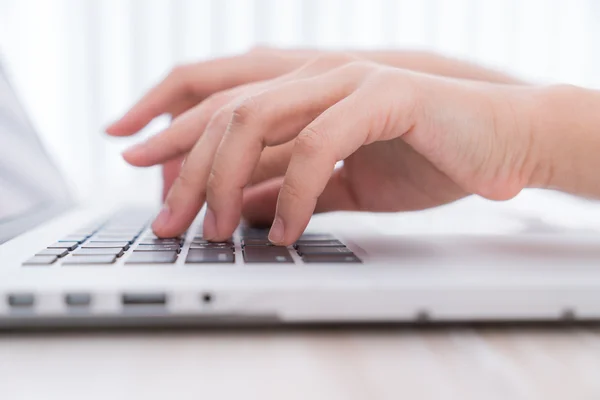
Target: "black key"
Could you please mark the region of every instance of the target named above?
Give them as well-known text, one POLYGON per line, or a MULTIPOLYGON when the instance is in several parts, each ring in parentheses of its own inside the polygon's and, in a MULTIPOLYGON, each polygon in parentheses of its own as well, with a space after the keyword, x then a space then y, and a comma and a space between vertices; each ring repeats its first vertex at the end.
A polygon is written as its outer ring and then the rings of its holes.
POLYGON ((67 258, 63 263, 63 265, 100 265, 113 264, 116 259, 116 255, 81 255, 79 256, 75 256, 67 258))
POLYGON ((144 239, 140 241, 140 244, 147 245, 168 245, 166 244, 174 245, 178 245, 182 242, 180 239, 170 238, 167 238, 163 239, 144 239))
POLYGON ((299 239, 299 241, 306 240, 316 241, 335 240, 335 238, 333 235, 320 233, 303 233, 299 239))
POLYGON ((52 255, 58 257, 63 257, 68 254, 68 250, 66 249, 50 248, 52 249, 46 249, 39 251, 41 252, 36 253, 37 256, 47 256, 52 255))
POLYGON ((76 242, 81 243, 85 241, 90 236, 84 235, 69 235, 65 237, 62 239, 58 241, 60 242, 76 242))
POLYGON ((193 244, 226 244, 233 245, 233 241, 231 239, 219 242, 214 242, 203 239, 194 238, 192 241, 193 244))
POLYGON ((352 254, 352 251, 346 247, 340 247, 318 246, 312 246, 300 245, 296 248, 299 255, 309 255, 318 254, 325 255, 348 254, 352 254))
POLYGON ((81 248, 72 252, 73 256, 80 256, 103 255, 113 255, 117 257, 121 257, 124 253, 123 248, 81 248))
POLYGON ((177 244, 173 245, 174 244, 170 244, 160 245, 161 244, 153 245, 147 245, 141 244, 135 248, 133 252, 152 251, 179 251, 181 247, 177 244))
POLYGON ((273 246, 275 245, 268 240, 269 239, 263 238, 246 238, 242 239, 242 246, 273 246))
POLYGON ((298 240, 294 245, 294 247, 303 246, 303 245, 307 246, 311 246, 340 247, 344 247, 344 244, 338 240, 325 240, 321 241, 317 240, 316 241, 310 240, 298 240))
POLYGON ((141 252, 135 252, 127 259, 126 264, 171 264, 175 262, 177 258, 177 252, 173 251, 143 251, 141 252))
POLYGON ((336 255, 332 254, 315 254, 311 255, 303 255, 302 260, 306 263, 363 263, 360 259, 353 254, 340 254, 336 255))
POLYGON ((213 243, 207 242, 209 243, 191 243, 190 245, 190 249, 230 249, 234 248, 234 247, 233 243, 213 243))
POLYGON ((72 242, 58 242, 52 245, 48 246, 48 248, 54 248, 67 249, 71 251, 78 247, 79 243, 75 241, 70 241, 72 242))
POLYGON ((24 262, 23 265, 49 265, 55 262, 58 258, 58 256, 54 255, 37 255, 24 262))
POLYGON ((235 256, 233 251, 228 249, 190 249, 185 262, 188 263, 235 263, 235 256))
POLYGON ((83 244, 81 248, 120 248, 126 250, 129 248, 129 243, 125 241, 117 242, 92 241, 83 244))
POLYGON ((244 255, 244 259, 246 263, 294 263, 294 262, 286 247, 272 246, 274 247, 262 246, 246 246, 243 251, 244 255))
POLYGON ((241 230, 241 236, 244 238, 268 238, 269 230, 270 229, 250 228, 245 228, 241 230))
POLYGON ((182 235, 176 237, 170 238, 161 238, 152 233, 148 233, 144 238, 144 240, 157 240, 172 239, 182 241, 184 240, 184 236, 182 235))

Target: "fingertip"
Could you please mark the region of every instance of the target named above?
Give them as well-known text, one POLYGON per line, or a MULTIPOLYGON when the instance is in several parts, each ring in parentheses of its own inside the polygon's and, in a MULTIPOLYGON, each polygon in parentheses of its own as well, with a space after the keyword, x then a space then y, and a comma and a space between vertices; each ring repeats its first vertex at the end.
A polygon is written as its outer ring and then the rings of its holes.
POLYGON ((165 204, 153 222, 151 227, 154 233, 159 237, 168 237, 169 232, 167 228, 168 228, 169 222, 171 218, 171 211, 169 205, 165 204))

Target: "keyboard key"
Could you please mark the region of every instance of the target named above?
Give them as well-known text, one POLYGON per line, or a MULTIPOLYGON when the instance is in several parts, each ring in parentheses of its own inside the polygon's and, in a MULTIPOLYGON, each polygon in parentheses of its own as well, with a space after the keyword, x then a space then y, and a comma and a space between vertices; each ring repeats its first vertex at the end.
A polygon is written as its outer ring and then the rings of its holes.
POLYGON ((303 233, 299 239, 299 241, 307 240, 314 241, 320 241, 335 240, 334 236, 330 234, 316 233, 303 233))
POLYGON ((246 238, 242 239, 242 246, 273 246, 275 245, 268 240, 269 239, 263 238, 246 238))
POLYGON ((58 242, 52 245, 48 246, 48 248, 54 248, 67 249, 71 251, 78 247, 79 243, 75 241, 71 241, 69 242, 58 242))
POLYGON ((212 242, 205 239, 199 238, 194 238, 192 241, 193 244, 228 244, 233 245, 233 241, 231 239, 219 242, 212 242))
POLYGON ((309 255, 318 254, 325 255, 348 254, 352 254, 352 251, 346 247, 341 247, 319 246, 312 246, 300 245, 296 248, 299 255, 309 255))
POLYGON ((54 255, 37 255, 24 262, 23 265, 49 265, 55 262, 58 258, 58 256, 54 255))
MULTIPOLYGON (((147 233, 149 234, 145 235, 144 240, 153 240, 151 239, 160 240, 165 238, 161 238, 152 233, 147 233)), ((182 235, 179 236, 167 239, 173 239, 177 240, 182 241, 184 240, 184 236, 182 235)))
POLYGON ((344 244, 338 240, 299 240, 294 244, 294 248, 302 245, 311 246, 323 246, 340 247, 344 247, 344 244))
POLYGON ((117 235, 113 236, 109 235, 108 236, 102 235, 96 235, 92 237, 91 237, 90 241, 111 242, 127 242, 130 244, 134 242, 135 241, 135 237, 129 237, 120 235, 116 236, 117 235))
POLYGON ((269 230, 270 229, 254 228, 243 228, 241 231, 241 236, 244 238, 268 238, 269 230))
POLYGON ((233 243, 213 243, 207 242, 209 243, 191 243, 190 246, 191 249, 230 249, 234 248, 234 247, 233 243))
POLYGON ((185 262, 189 264, 190 263, 235 263, 235 256, 233 251, 228 249, 190 249, 185 262))
POLYGON ((182 241, 180 239, 170 238, 166 238, 164 239, 144 239, 140 241, 140 244, 147 245, 164 245, 168 244, 173 245, 177 245, 181 244, 182 241))
POLYGON ((126 250, 129 248, 129 243, 125 241, 117 242, 92 241, 83 244, 81 248, 120 248, 126 250))
POLYGON ((338 255, 330 254, 315 254, 311 255, 303 255, 302 260, 306 263, 363 263, 360 259, 353 254, 336 254, 338 255))
POLYGON ((67 258, 63 263, 63 265, 100 265, 113 264, 116 259, 116 255, 81 255, 79 256, 75 256, 67 258))
POLYGON ((126 264, 171 264, 175 262, 177 258, 177 251, 143 251, 141 252, 135 252, 127 259, 126 264))
POLYGON ((154 245, 149 245, 141 244, 135 248, 133 252, 148 251, 177 251, 181 250, 179 244, 166 244, 162 245, 158 244, 154 245))
POLYGON ((81 248, 72 252, 73 256, 79 256, 102 255, 113 255, 117 257, 121 257, 124 253, 123 248, 81 248))
POLYGON ((35 254, 38 256, 45 256, 52 255, 58 257, 63 257, 68 254, 68 250, 66 249, 52 248, 48 249, 44 249, 39 252, 35 254))
POLYGON ((85 241, 90 236, 84 235, 69 235, 65 237, 62 239, 58 241, 60 242, 76 242, 81 243, 85 241))
POLYGON ((246 246, 243 251, 245 263, 294 263, 294 262, 286 247, 272 246, 274 247, 264 246, 246 246))

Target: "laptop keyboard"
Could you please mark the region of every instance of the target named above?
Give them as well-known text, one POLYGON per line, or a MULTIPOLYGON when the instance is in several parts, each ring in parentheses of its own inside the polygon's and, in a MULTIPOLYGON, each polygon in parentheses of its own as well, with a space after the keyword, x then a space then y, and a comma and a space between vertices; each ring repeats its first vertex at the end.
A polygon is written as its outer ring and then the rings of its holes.
POLYGON ((149 228, 150 218, 145 214, 121 212, 102 223, 82 228, 39 251, 22 265, 24 266, 89 265, 111 265, 124 258, 124 266, 146 265, 150 264, 163 265, 173 265, 185 255, 184 264, 189 266, 215 264, 233 264, 239 256, 244 264, 266 263, 281 264, 296 264, 294 252, 303 263, 362 263, 360 259, 338 239, 327 233, 306 233, 291 247, 276 246, 268 241, 268 229, 260 229, 241 227, 238 236, 223 242, 210 242, 203 238, 201 230, 191 231, 175 238, 157 238, 149 228))

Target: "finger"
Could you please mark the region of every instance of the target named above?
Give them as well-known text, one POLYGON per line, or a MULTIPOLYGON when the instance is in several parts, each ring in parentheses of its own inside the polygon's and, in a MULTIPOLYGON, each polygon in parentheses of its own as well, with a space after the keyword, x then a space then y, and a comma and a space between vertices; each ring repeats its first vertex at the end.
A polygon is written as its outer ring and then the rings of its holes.
POLYGON ((117 136, 124 136, 133 134, 148 124, 152 119, 169 112, 169 108, 172 104, 191 99, 197 103, 212 94, 243 84, 272 78, 290 70, 297 61, 283 59, 265 63, 265 57, 251 53, 176 67, 165 79, 146 94, 122 117, 106 129, 107 133, 117 136))
MULTIPOLYGON (((221 141, 224 112, 218 112, 210 121, 205 131, 189 153, 182 167, 179 175, 175 180, 165 200, 164 208, 151 226, 158 237, 173 237, 179 235, 189 227, 204 204, 205 198, 206 183, 214 157, 215 150, 221 141)), ((210 215, 209 209, 206 217, 210 215)))
POLYGON ((164 163, 162 169, 163 182, 162 199, 164 201, 173 183, 179 174, 180 172, 184 157, 177 157, 164 163))
POLYGON ((254 96, 239 105, 233 112, 231 121, 216 154, 207 189, 207 207, 212 210, 215 220, 215 228, 205 223, 204 233, 219 240, 229 237, 239 222, 241 216, 242 190, 250 181, 264 146, 276 146, 289 141, 295 137, 301 129, 326 109, 346 96, 356 88, 357 77, 365 73, 365 67, 349 65, 314 78, 304 79, 287 82, 277 87, 254 96))
MULTIPOLYGON (((324 112, 310 124, 298 135, 287 172, 284 178, 278 199, 276 213, 269 237, 272 242, 282 245, 288 245, 294 242, 304 231, 314 211, 318 200, 322 195, 332 175, 335 163, 348 157, 363 145, 379 140, 386 140, 392 129, 397 137, 414 127, 415 99, 410 90, 402 94, 385 92, 390 83, 380 80, 377 85, 365 85, 324 112), (397 123, 392 127, 388 126, 392 116, 397 123), (390 104, 394 105, 393 111, 388 110, 390 104)), ((328 192, 323 199, 323 207, 331 207, 338 200, 334 193, 328 192)), ((346 185, 346 195, 352 195, 350 188, 343 180, 343 168, 337 177, 339 186, 346 185)), ((356 205, 352 196, 347 198, 348 206, 356 205)), ((383 74, 383 78, 390 78, 389 74, 383 74)))
POLYGON ((188 65, 174 68, 167 76, 164 80, 154 87, 147 93, 118 120, 106 128, 106 132, 111 135, 118 136, 125 136, 133 134, 139 131, 155 118, 163 114, 168 113, 173 104, 177 104, 182 102, 191 103, 193 98, 204 95, 201 93, 195 93, 194 76, 195 76, 194 65, 188 65))
POLYGON ((359 101, 355 93, 335 104, 309 125, 298 135, 287 172, 282 183, 278 199, 276 212, 269 238, 273 243, 284 245, 291 244, 299 237, 306 227, 314 211, 318 200, 332 176, 336 162, 342 160, 350 155, 365 143, 371 129, 370 117, 360 108, 365 106, 366 102, 359 101))
POLYGON ((122 155, 127 162, 136 166, 152 166, 188 153, 204 131, 214 113, 237 96, 246 87, 238 87, 212 96, 173 120, 172 124, 165 130, 151 137, 145 142, 136 145, 126 150, 122 155))

